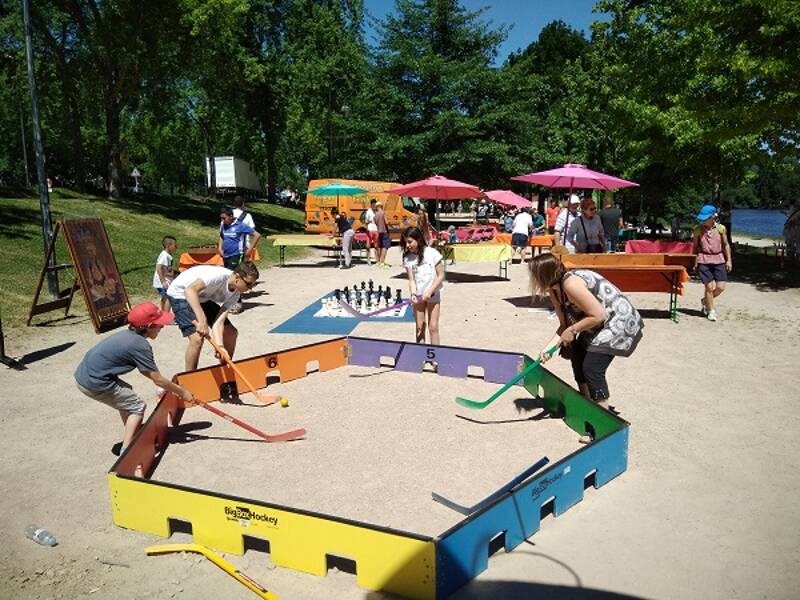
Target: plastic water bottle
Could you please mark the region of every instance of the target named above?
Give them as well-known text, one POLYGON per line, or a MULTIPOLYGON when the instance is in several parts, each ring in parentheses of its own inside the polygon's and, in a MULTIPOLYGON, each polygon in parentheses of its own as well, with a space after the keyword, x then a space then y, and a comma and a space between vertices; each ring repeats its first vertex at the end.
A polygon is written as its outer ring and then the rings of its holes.
POLYGON ((50 546, 56 546, 58 542, 54 536, 48 531, 42 528, 40 528, 34 525, 31 525, 26 528, 25 533, 27 537, 41 545, 50 546))

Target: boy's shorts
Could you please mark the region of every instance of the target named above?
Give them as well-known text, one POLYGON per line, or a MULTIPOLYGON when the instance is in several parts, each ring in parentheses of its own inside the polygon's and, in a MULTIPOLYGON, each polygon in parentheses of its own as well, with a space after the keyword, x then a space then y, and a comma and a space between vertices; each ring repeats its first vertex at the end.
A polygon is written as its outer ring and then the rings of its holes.
POLYGON ((123 411, 129 414, 143 415, 146 407, 146 405, 133 390, 130 385, 120 380, 113 388, 100 392, 87 389, 76 383, 79 390, 89 397, 105 404, 115 409, 123 411))
POLYGON ((156 289, 156 290, 162 298, 167 298, 166 288, 159 287, 154 289, 156 289))
POLYGON ((524 234, 520 233, 512 233, 512 246, 517 247, 526 247, 529 241, 529 237, 524 234))
POLYGON ((244 253, 235 255, 223 258, 223 266, 228 269, 233 270, 240 264, 244 261, 245 257, 244 253))
POLYGON ((727 272, 725 263, 710 264, 700 263, 698 266, 698 271, 701 281, 706 284, 712 281, 723 282, 727 282, 727 272))
MULTIPOLYGON (((186 300, 168 297, 175 317, 175 323, 178 325, 183 337, 188 337, 195 333, 196 329, 193 323, 197 318, 193 309, 186 300)), ((220 305, 210 301, 200 303, 209 326, 215 322, 221 310, 220 305)))
POLYGON ((380 247, 387 249, 391 248, 391 239, 389 233, 379 233, 379 239, 380 247))
POLYGON ((378 248, 378 240, 379 236, 377 231, 367 230, 367 247, 373 247, 378 248))

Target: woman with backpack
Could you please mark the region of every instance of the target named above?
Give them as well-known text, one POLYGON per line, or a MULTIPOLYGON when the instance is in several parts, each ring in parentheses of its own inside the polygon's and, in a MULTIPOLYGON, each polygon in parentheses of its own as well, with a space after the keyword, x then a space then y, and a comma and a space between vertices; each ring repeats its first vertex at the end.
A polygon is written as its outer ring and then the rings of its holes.
POLYGON ((693 237, 693 251, 696 256, 695 267, 705 287, 704 296, 701 301, 703 315, 711 321, 717 321, 717 312, 715 306, 715 299, 725 290, 727 279, 727 273, 732 270, 732 255, 726 232, 726 228, 716 222, 717 211, 714 205, 704 205, 695 218, 700 225, 695 229, 693 237))

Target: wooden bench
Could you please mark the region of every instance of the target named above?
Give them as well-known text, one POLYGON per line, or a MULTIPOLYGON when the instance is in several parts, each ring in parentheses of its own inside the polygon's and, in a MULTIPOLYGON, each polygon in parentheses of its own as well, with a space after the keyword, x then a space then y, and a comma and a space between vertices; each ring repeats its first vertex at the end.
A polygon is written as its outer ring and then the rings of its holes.
POLYGON ((688 271, 694 264, 694 255, 688 254, 568 254, 560 257, 567 269, 589 269, 604 277, 624 292, 665 292, 669 294, 669 310, 671 319, 677 323, 677 296, 683 294, 683 284, 689 280, 688 271))
POLYGON ((330 249, 340 247, 340 242, 330 234, 321 234, 317 235, 311 234, 276 234, 267 237, 267 239, 272 241, 273 246, 279 247, 279 261, 278 266, 282 267, 285 266, 285 246, 304 246, 309 247, 318 246, 330 249))

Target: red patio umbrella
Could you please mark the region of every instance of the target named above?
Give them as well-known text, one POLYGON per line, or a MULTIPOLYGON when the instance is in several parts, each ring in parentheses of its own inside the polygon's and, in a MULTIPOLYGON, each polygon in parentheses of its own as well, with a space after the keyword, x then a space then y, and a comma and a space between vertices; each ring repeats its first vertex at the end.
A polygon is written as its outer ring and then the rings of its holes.
POLYGON ((388 191, 392 194, 436 200, 436 216, 437 226, 440 225, 438 200, 445 200, 483 197, 483 192, 476 186, 437 175, 425 179, 406 184, 388 191))
POLYGON ((517 208, 530 209, 532 205, 532 202, 510 190, 492 190, 484 193, 490 199, 496 203, 517 208))

